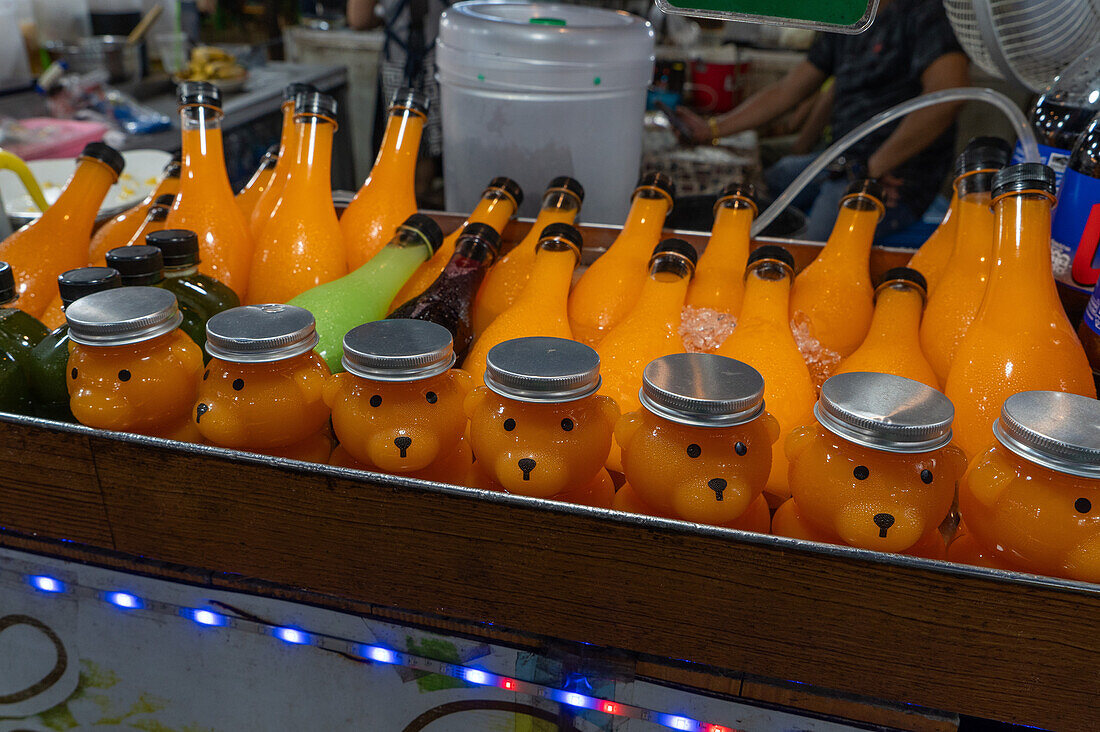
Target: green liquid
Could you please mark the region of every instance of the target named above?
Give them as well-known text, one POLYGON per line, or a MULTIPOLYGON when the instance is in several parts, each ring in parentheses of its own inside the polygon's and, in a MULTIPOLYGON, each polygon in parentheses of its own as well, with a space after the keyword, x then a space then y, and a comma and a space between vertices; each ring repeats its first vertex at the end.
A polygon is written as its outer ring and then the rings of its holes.
POLYGON ((339 279, 313 288, 293 298, 289 304, 305 308, 314 315, 320 342, 315 350, 327 363, 333 373, 342 371, 342 341, 345 334, 358 325, 384 318, 391 302, 400 289, 432 252, 424 244, 400 242, 399 236, 360 268, 339 279))
POLYGON ((68 325, 66 324, 51 332, 33 349, 28 365, 35 416, 59 421, 76 422, 70 410, 67 383, 67 368, 69 353, 69 344, 68 325))
POLYGON ((31 414, 32 401, 26 373, 23 367, 7 353, 0 352, 0 412, 20 414, 31 414))
POLYGON ((180 310, 184 318, 180 327, 193 341, 203 349, 204 362, 208 362, 210 358, 205 349, 206 339, 206 321, 218 313, 230 308, 240 306, 240 301, 236 294, 224 284, 208 276, 192 271, 187 274, 173 274, 170 270, 165 270, 165 279, 156 285, 170 291, 176 295, 180 310))
POLYGON ((0 411, 31 415, 33 411, 30 387, 30 365, 33 349, 47 336, 48 331, 40 321, 17 308, 1 307, 0 312, 0 411))

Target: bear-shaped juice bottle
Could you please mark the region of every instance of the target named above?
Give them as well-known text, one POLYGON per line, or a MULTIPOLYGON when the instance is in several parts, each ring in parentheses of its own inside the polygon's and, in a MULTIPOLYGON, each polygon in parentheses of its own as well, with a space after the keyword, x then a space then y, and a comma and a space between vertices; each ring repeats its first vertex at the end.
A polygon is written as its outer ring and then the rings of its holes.
POLYGON ((321 463, 328 461, 332 447, 328 426, 330 412, 323 399, 323 390, 330 373, 325 363, 314 351, 318 338, 312 314, 303 308, 280 304, 235 307, 213 316, 207 323, 207 349, 212 358, 202 377, 197 399, 192 404, 193 421, 206 440, 213 445, 274 456, 321 463))
POLYGON ((949 560, 1043 574, 1096 583, 1100 582, 1100 401, 1063 392, 1031 391, 1016 394, 1005 400, 1000 418, 993 424, 994 444, 973 460, 959 488, 959 507, 963 525, 958 538, 948 547, 949 560))
POLYGON ((772 445, 779 437, 779 424, 765 409, 763 376, 747 364, 715 354, 680 353, 654 360, 644 368, 641 391, 642 409, 622 416, 616 427, 616 440, 622 450, 622 463, 627 482, 617 493, 614 507, 624 510, 763 533, 768 533, 771 515, 762 493, 771 468, 772 445))
POLYGON ((183 318, 173 293, 155 287, 124 287, 100 291, 76 300, 65 311, 71 344, 67 368, 71 412, 79 422, 92 427, 200 443, 201 436, 190 416, 203 368, 202 350, 178 328, 183 318))
POLYGON ((733 183, 725 187, 715 206, 714 221, 709 240, 699 259, 695 275, 689 288, 686 304, 696 308, 707 308, 735 317, 740 313, 744 290, 743 276, 750 249, 750 227, 757 214, 754 188, 750 184, 733 183))
POLYGON ((344 373, 334 375, 325 386, 325 398, 332 410, 332 425, 340 444, 332 454, 331 464, 461 485, 467 484, 473 460, 470 448, 464 436, 468 422, 462 405, 474 382, 468 373, 452 367, 456 360, 449 330, 427 320, 393 319, 364 324, 353 329, 344 337, 343 354, 344 373))
POLYGON ((475 388, 465 402, 465 411, 470 420, 471 446, 476 459, 474 485, 493 490, 609 508, 614 497, 614 486, 604 466, 611 448, 614 426, 621 413, 612 399, 595 393, 600 389, 599 356, 593 349, 574 341, 549 337, 526 337, 503 342, 489 351, 483 386, 475 388))
POLYGON ((826 381, 814 410, 816 420, 793 430, 786 440, 791 498, 781 505, 773 517, 772 533, 791 537, 881 551, 943 559, 947 547, 939 528, 950 515, 958 481, 967 467, 964 453, 951 442, 954 407, 942 393, 921 383, 889 374, 858 372, 835 375, 826 381))

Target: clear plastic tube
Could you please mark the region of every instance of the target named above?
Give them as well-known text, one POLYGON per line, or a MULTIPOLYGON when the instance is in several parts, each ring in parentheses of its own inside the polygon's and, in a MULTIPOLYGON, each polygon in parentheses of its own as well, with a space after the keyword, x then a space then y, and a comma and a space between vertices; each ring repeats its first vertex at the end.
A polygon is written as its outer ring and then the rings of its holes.
POLYGON ((753 236, 759 235, 827 165, 854 143, 879 128, 915 110, 938 104, 959 101, 978 101, 990 104, 1002 111, 1012 124, 1021 143, 1024 160, 1031 162, 1040 162, 1036 139, 1025 115, 1010 99, 998 92, 987 88, 965 87, 938 91, 912 98, 876 115, 835 142, 813 161, 753 223, 751 230, 753 236))

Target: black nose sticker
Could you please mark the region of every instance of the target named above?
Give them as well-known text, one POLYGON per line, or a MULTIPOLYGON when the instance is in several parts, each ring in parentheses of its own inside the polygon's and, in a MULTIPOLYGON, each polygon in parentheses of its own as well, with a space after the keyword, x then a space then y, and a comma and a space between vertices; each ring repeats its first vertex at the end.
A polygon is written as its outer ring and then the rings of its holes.
POLYGON ((536 466, 536 461, 530 458, 523 458, 518 461, 518 466, 523 473, 523 480, 527 481, 530 480, 530 474, 536 466))
POLYGON ((720 478, 712 478, 707 482, 708 487, 715 492, 717 501, 723 501, 723 493, 727 486, 727 480, 720 478))
POLYGON ((412 442, 411 438, 406 436, 400 436, 394 439, 394 444, 400 451, 400 457, 403 458, 407 457, 407 451, 412 442))
POLYGON ((895 518, 890 513, 879 513, 872 518, 874 522, 880 529, 879 538, 886 538, 888 530, 890 529, 895 522, 895 518))
POLYGON ((196 408, 196 424, 200 423, 202 416, 208 412, 209 408, 207 404, 203 403, 199 403, 196 408))

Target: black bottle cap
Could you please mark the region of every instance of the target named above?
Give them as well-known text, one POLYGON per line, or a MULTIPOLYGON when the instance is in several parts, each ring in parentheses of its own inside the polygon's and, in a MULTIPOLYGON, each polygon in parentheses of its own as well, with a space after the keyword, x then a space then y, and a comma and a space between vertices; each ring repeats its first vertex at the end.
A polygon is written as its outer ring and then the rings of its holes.
POLYGON ((412 228, 424 236, 427 240, 433 253, 438 249, 442 242, 444 237, 441 229, 434 219, 424 214, 417 213, 410 216, 403 222, 402 226, 412 228))
POLYGON ((298 95, 303 94, 315 93, 319 91, 313 84, 296 82, 284 86, 283 97, 284 101, 296 102, 298 95))
POLYGON ((498 188, 506 192, 515 200, 517 208, 522 205, 524 198, 524 194, 521 186, 514 180, 504 176, 500 176, 493 179, 487 188, 498 188))
POLYGON ((4 304, 12 301, 16 299, 16 285, 13 271, 7 262, 0 262, 0 304, 4 304))
POLYGON ((914 269, 906 267, 896 267, 888 270, 881 275, 878 282, 879 287, 891 281, 907 281, 917 286, 927 293, 927 282, 925 277, 918 271, 914 269))
POLYGON ((882 203, 885 199, 885 192, 882 186, 874 179, 867 178, 854 181, 850 184, 846 191, 846 196, 859 195, 863 195, 871 197, 882 203))
POLYGON ((751 265, 756 262, 763 260, 771 260, 778 261, 786 265, 793 271, 795 264, 794 256, 786 249, 780 246, 774 245, 765 245, 759 247, 752 251, 747 260, 747 265, 751 265))
POLYGON ((574 178, 567 176, 560 176, 553 179, 547 188, 559 188, 567 190, 575 194, 579 200, 583 203, 585 193, 582 185, 574 178))
POLYGON ((326 94, 311 92, 295 96, 294 115, 306 114, 322 116, 335 119, 337 111, 337 102, 335 98, 326 94))
POLYGON ((159 206, 170 207, 174 202, 175 198, 175 194, 163 194, 157 197, 154 202, 154 205, 159 206))
POLYGON ((109 267, 113 268, 119 272, 124 286, 136 286, 151 285, 161 280, 164 263, 161 250, 155 246, 139 245, 114 248, 106 253, 106 261, 109 267))
POLYGON ((165 205, 155 202, 148 210, 146 218, 154 221, 161 222, 165 221, 170 211, 170 205, 165 205))
POLYGON ((720 200, 726 198, 735 196, 749 200, 755 205, 758 205, 755 187, 750 183, 737 181, 728 184, 722 191, 719 197, 720 200))
POLYGON ((992 196, 996 198, 1005 194, 1027 190, 1035 190, 1052 195, 1056 195, 1056 184, 1055 173, 1049 166, 1039 163, 1023 163, 1003 168, 994 174, 992 186, 992 196))
POLYGON ((197 82, 181 82, 177 87, 177 98, 179 106, 201 105, 221 108, 222 101, 220 89, 209 82, 195 81, 197 82))
POLYGON ((468 225, 463 229, 459 237, 460 240, 471 237, 475 237, 484 240, 492 250, 494 255, 499 252, 501 241, 500 233, 496 231, 493 227, 485 223, 476 222, 468 225))
POLYGON ((683 256, 690 260, 693 266, 698 262, 698 252, 694 247, 683 239, 675 238, 669 238, 660 242, 654 249, 652 258, 664 253, 675 253, 683 256))
POLYGON ((196 233, 190 230, 182 229, 166 229, 148 234, 145 239, 147 246, 160 250, 164 267, 180 267, 196 265, 200 262, 200 252, 198 239, 196 233))
POLYGON ((430 99, 426 94, 416 89, 408 87, 398 88, 390 104, 391 111, 394 107, 403 108, 408 108, 426 115, 430 106, 430 99))
POLYGON ((1012 146, 1004 139, 992 136, 980 136, 971 139, 956 160, 954 174, 956 178, 967 173, 985 169, 1001 169, 1007 165, 1012 155, 1012 146))
POLYGON ((582 250, 583 246, 583 240, 582 236, 577 228, 570 224, 562 222, 558 222, 547 225, 543 228, 539 236, 540 240, 548 238, 560 238, 569 242, 575 246, 578 251, 582 250))
POLYGON ((672 179, 668 176, 662 173, 656 172, 652 172, 643 175, 637 183, 636 188, 643 187, 654 187, 665 192, 671 199, 675 200, 675 185, 672 179))
POLYGON ((125 160, 120 152, 114 148, 102 142, 91 142, 86 145, 80 154, 79 158, 89 158, 101 161, 107 165, 115 172, 116 176, 121 173, 125 166, 125 160))
POLYGON ((67 307, 80 298, 101 291, 121 287, 122 281, 120 273, 115 269, 108 267, 86 267, 66 271, 58 277, 58 289, 63 305, 67 307))
POLYGON ((162 174, 166 178, 180 178, 182 171, 182 164, 180 160, 172 159, 165 167, 162 174))

